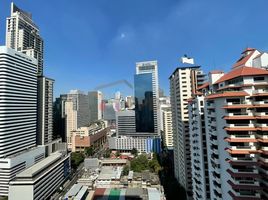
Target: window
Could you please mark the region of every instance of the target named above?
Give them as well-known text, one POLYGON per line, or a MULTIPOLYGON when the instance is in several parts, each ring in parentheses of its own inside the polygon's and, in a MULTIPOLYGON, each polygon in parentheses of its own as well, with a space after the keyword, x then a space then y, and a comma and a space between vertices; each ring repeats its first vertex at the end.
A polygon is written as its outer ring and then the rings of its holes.
POLYGON ((254 81, 263 81, 264 79, 264 77, 254 77, 254 81))

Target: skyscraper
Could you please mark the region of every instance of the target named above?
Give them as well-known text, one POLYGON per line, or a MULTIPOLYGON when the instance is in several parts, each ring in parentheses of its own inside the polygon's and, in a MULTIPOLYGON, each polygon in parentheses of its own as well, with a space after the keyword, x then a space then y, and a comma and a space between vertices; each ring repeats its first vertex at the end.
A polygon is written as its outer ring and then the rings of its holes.
POLYGON ((42 76, 38 77, 38 112, 37 135, 37 144, 40 145, 44 145, 49 143, 52 141, 53 127, 53 88, 54 80, 47 78, 43 76, 41 77, 42 76))
POLYGON ((178 68, 174 71, 170 77, 170 94, 172 114, 173 131, 174 151, 174 170, 176 179, 180 182, 179 183, 186 189, 189 199, 192 195, 192 186, 191 163, 190 140, 189 129, 189 119, 188 106, 187 99, 191 98, 196 91, 197 87, 202 86, 204 79, 204 75, 199 66, 192 64, 183 64, 183 66, 178 68))
POLYGON ((61 137, 63 142, 65 142, 67 141, 66 134, 66 120, 65 107, 65 103, 67 99, 67 94, 61 94, 60 97, 56 98, 56 99, 53 105, 53 137, 56 138, 61 137))
POLYGON ((1 111, 0 120, 0 146, 2 146, 0 153, 0 158, 2 158, 20 152, 36 145, 36 124, 37 112, 36 114, 37 106, 37 78, 36 76, 37 64, 36 60, 14 50, 1 46, 0 49, 0 72, 2 76, 0 80, 0 90, 1 94, 0 107, 1 111))
POLYGON ((67 99, 65 102, 66 125, 66 133, 68 146, 71 148, 71 133, 73 130, 77 130, 77 128, 88 125, 90 121, 89 114, 89 104, 88 95, 85 94, 78 90, 71 90, 69 94, 67 95, 67 99))
POLYGON ((99 91, 90 91, 92 92, 88 92, 89 106, 89 112, 90 122, 93 122, 102 119, 102 101, 103 97, 101 92, 99 91))
MULTIPOLYGON (((6 45, 11 48, 4 47, 0 47, 0 139, 0 196, 9 196, 9 199, 19 199, 11 196, 15 194, 21 197, 20 190, 24 194, 27 183, 23 182, 17 189, 10 191, 10 183, 17 175, 17 177, 30 167, 26 174, 30 176, 37 175, 43 169, 43 180, 48 180, 48 173, 44 173, 44 170, 49 170, 47 163, 54 166, 64 163, 62 166, 63 177, 60 181, 60 174, 54 172, 53 176, 57 182, 53 191, 46 188, 38 189, 40 193, 46 192, 49 197, 63 182, 67 178, 70 171, 70 158, 67 152, 66 145, 56 141, 52 142, 52 110, 53 88, 53 80, 41 76, 43 69, 43 42, 39 35, 37 26, 32 22, 30 14, 23 11, 11 3, 11 17, 7 18, 6 45), (52 161, 53 156, 52 153, 56 153, 59 157, 52 161), (39 164, 40 160, 45 161, 39 164), (36 145, 37 143, 42 145, 36 145), (45 160, 45 156, 48 156, 45 160)), ((30 198, 34 198, 34 194, 29 191, 30 198)))
POLYGON ((33 22, 31 13, 26 12, 19 8, 13 3, 11 3, 11 16, 7 18, 6 23, 6 46, 20 52, 27 54, 28 56, 36 58, 38 62, 38 67, 37 72, 38 76, 43 74, 43 40, 40 35, 38 26, 33 22))
POLYGON ((140 62, 136 63, 136 74, 134 78, 135 86, 135 105, 136 127, 136 133, 151 133, 151 135, 160 135, 160 120, 159 101, 158 103, 159 95, 158 71, 157 61, 149 61, 147 62, 140 62))

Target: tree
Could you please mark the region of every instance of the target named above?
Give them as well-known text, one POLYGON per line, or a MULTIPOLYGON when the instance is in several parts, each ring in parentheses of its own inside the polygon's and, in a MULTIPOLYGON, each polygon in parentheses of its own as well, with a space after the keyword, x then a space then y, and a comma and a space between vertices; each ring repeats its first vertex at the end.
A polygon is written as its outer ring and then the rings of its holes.
POLYGON ((85 154, 88 156, 93 156, 94 152, 94 150, 92 146, 88 147, 86 147, 85 150, 85 154))
POLYGON ((134 148, 131 150, 131 154, 135 156, 135 158, 138 154, 138 152, 136 148, 134 148))
POLYGON ((76 169, 84 160, 84 155, 82 153, 78 152, 74 152, 72 153, 71 154, 71 165, 73 169, 76 169))
POLYGON ((103 156, 103 157, 108 158, 110 158, 111 152, 111 150, 109 149, 107 149, 103 156))
POLYGON ((133 170, 135 172, 141 172, 145 170, 148 170, 149 169, 148 160, 146 155, 143 154, 133 159, 130 164, 131 168, 131 170, 133 170))
POLYGON ((120 155, 120 152, 118 150, 115 155, 117 157, 121 156, 120 155))
POLYGON ((125 165, 123 169, 122 174, 123 176, 127 176, 129 172, 130 168, 128 165, 125 165))

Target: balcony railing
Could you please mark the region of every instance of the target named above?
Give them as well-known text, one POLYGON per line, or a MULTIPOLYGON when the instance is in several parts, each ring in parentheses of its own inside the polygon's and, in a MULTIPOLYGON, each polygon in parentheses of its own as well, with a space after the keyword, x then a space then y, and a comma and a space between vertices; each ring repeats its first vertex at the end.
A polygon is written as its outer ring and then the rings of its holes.
POLYGON ((268 112, 255 112, 255 116, 268 116, 268 112))
POLYGON ((246 157, 234 157, 230 160, 234 161, 243 162, 252 162, 250 161, 254 162, 257 162, 257 159, 256 158, 246 157))
POLYGON ((256 150, 256 146, 231 146, 230 149, 233 150, 256 150))
POLYGON ((247 113, 243 112, 245 113, 241 112, 237 112, 239 113, 228 113, 227 116, 253 116, 253 114, 251 113, 247 113))
POLYGON ((238 124, 229 124, 225 126, 229 128, 234 128, 238 127, 243 128, 250 128, 248 127, 254 128, 254 124, 242 124, 236 123, 238 124))
POLYGON ((255 94, 268 93, 268 90, 264 89, 258 89, 256 90, 255 90, 251 93, 255 94))
POLYGON ((255 139, 255 135, 231 135, 230 138, 238 139, 242 138, 240 139, 255 139))
POLYGON ((265 101, 255 101, 254 103, 255 105, 259 105, 268 104, 268 100, 263 100, 265 101))

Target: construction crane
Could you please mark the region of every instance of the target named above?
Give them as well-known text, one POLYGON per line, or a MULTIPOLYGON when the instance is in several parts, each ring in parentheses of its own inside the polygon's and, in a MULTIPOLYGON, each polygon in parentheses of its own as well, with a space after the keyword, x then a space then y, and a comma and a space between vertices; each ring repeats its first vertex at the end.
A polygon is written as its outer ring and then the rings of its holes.
POLYGON ((110 83, 100 85, 96 87, 95 86, 95 90, 99 90, 110 87, 116 85, 118 85, 122 83, 126 85, 130 88, 133 89, 133 85, 131 84, 126 80, 117 80, 119 81, 115 81, 110 83))

